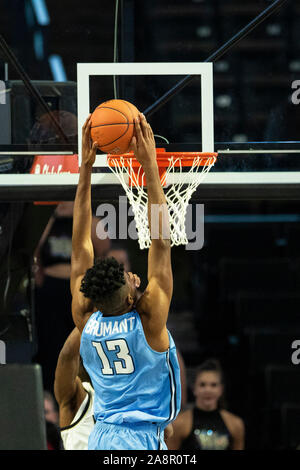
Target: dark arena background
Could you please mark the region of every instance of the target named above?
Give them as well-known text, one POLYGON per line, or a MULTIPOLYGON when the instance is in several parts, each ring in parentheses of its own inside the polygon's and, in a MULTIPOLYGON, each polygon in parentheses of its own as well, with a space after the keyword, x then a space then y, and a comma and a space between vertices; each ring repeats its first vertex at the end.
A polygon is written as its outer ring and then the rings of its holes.
MULTIPOLYGON (((148 64, 154 74, 88 74, 89 112, 104 100, 119 98, 132 102, 145 114, 154 131, 157 146, 172 151, 201 151, 205 130, 205 114, 201 114, 201 76, 189 77, 184 66, 191 63, 213 63, 213 92, 214 150, 219 156, 213 168, 191 197, 191 216, 189 231, 194 234, 188 246, 172 247, 174 290, 167 326, 182 357, 182 373, 186 380, 184 409, 195 405, 194 382, 196 369, 207 359, 218 359, 224 372, 226 409, 241 419, 245 427, 245 450, 300 450, 300 80, 300 5, 299 1, 243 0, 86 0, 83 4, 69 0, 7 0, 0 3, 0 403, 0 450, 64 448, 59 443, 57 405, 54 401, 54 373, 59 351, 73 327, 69 283, 65 269, 69 259, 72 215, 70 211, 78 180, 78 131, 83 123, 78 111, 81 106, 77 64, 148 64), (51 238, 45 230, 52 215, 67 219, 63 231, 51 238), (54 262, 43 265, 50 258, 49 245, 64 266, 62 274, 54 271, 54 262), (177 74, 159 73, 164 63, 178 63, 177 74), (51 421, 44 410, 48 398, 56 418, 51 421), (21 419, 23 429, 11 425, 15 419, 21 419), (37 157, 45 159, 36 170, 37 157)), ((128 211, 124 190, 104 164, 105 156, 99 154, 93 173, 92 205, 95 216, 107 220, 107 210, 115 214, 116 230, 108 226, 109 239, 99 244, 98 254, 103 257, 114 249, 142 279, 142 290, 146 287, 148 250, 140 250, 138 242, 129 236, 119 237, 119 211, 128 211)))

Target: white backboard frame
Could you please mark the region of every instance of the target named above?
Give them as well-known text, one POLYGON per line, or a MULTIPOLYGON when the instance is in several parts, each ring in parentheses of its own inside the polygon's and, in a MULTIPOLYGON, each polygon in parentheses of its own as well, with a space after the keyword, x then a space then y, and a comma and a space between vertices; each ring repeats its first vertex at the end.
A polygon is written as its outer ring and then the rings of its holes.
MULTIPOLYGON (((201 76, 201 93, 202 137, 202 152, 214 152, 214 110, 213 87, 213 63, 165 63, 161 62, 155 63, 148 63, 77 63, 77 86, 78 120, 78 139, 79 167, 81 163, 81 129, 86 119, 90 112, 90 93, 89 80, 91 76, 99 76, 140 75, 190 75, 201 76)), ((97 158, 97 166, 102 166, 97 158)), ((134 103, 137 107, 139 103, 134 103)), ((106 162, 106 158, 101 160, 106 162)))

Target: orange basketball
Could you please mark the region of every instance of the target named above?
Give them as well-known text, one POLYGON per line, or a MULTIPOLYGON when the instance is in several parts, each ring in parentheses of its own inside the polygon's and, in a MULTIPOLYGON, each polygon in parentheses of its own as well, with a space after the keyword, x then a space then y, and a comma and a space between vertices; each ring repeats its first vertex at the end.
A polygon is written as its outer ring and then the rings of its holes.
POLYGON ((134 105, 124 100, 112 99, 101 104, 93 111, 91 118, 91 138, 98 143, 98 148, 105 153, 116 154, 127 153, 134 131, 134 118, 138 116, 139 111, 134 105))

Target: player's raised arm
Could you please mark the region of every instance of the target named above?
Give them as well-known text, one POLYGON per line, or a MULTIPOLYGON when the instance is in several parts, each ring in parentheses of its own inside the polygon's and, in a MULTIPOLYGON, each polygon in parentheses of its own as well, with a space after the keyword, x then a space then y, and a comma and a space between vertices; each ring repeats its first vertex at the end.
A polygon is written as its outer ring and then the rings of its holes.
POLYGON ((74 322, 81 333, 86 322, 93 310, 93 306, 90 300, 83 296, 80 290, 81 282, 86 270, 92 267, 94 263, 94 253, 91 235, 92 216, 91 201, 91 179, 92 167, 94 163, 96 154, 97 144, 92 142, 90 136, 90 127, 91 125, 89 116, 82 129, 82 161, 80 171, 79 181, 76 193, 73 216, 72 248, 71 273, 72 313, 74 322))
POLYGON ((171 263, 170 232, 168 210, 164 192, 161 184, 156 157, 155 143, 153 133, 151 127, 147 122, 144 116, 140 114, 140 118, 136 121, 135 126, 136 135, 133 139, 131 147, 142 166, 146 177, 148 201, 148 219, 150 232, 152 241, 148 257, 148 285, 138 304, 139 310, 142 316, 143 325, 146 336, 150 346, 157 350, 166 350, 169 346, 169 340, 166 325, 173 289, 173 281, 171 263))

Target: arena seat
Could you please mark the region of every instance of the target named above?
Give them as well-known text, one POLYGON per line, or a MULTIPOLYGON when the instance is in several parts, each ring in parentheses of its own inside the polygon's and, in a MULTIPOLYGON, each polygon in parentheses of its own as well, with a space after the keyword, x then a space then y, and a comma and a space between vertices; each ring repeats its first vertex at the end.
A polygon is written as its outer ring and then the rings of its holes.
POLYGON ((219 273, 220 285, 222 289, 222 298, 232 299, 236 297, 236 292, 241 291, 256 292, 262 294, 268 292, 280 291, 285 290, 288 292, 292 292, 297 289, 295 272, 292 268, 290 258, 266 259, 246 259, 222 258, 219 264, 219 273))
POLYGON ((238 331, 246 333, 253 330, 272 332, 294 331, 300 324, 300 295, 288 295, 284 292, 278 292, 271 295, 259 295, 255 293, 240 292, 235 300, 235 307, 237 318, 238 331))
POLYGON ((282 444, 283 448, 287 449, 300 450, 300 425, 299 427, 300 419, 300 407, 299 403, 284 403, 281 407, 281 424, 282 440, 282 444))
MULTIPOLYGON (((247 336, 249 351, 249 364, 252 371, 258 371, 269 365, 275 364, 288 367, 291 363, 291 357, 293 353, 292 345, 297 335, 297 330, 292 333, 263 333, 256 331, 249 332, 247 336)), ((300 330, 298 327, 299 336, 300 338, 300 330)), ((276 374, 274 379, 276 381, 276 374)))
POLYGON ((287 366, 289 367, 274 365, 268 365, 265 369, 265 382, 268 406, 271 409, 279 409, 284 403, 289 402, 295 403, 299 400, 300 390, 300 378, 298 369, 294 366, 287 366))

